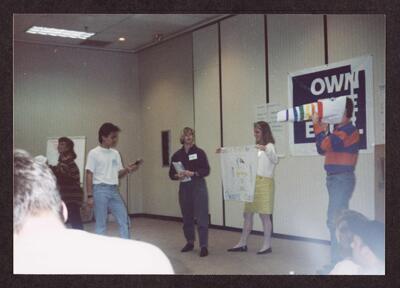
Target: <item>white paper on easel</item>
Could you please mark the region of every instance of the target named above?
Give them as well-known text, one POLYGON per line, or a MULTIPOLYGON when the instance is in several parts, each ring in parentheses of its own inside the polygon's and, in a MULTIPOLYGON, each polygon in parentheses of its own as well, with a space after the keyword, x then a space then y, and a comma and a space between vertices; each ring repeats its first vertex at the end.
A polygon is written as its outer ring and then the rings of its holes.
MULTIPOLYGON (((185 171, 185 169, 182 163, 180 161, 178 162, 172 162, 173 165, 177 173, 179 173, 185 171)), ((187 182, 191 181, 191 177, 186 177, 182 179, 181 182, 187 182)))

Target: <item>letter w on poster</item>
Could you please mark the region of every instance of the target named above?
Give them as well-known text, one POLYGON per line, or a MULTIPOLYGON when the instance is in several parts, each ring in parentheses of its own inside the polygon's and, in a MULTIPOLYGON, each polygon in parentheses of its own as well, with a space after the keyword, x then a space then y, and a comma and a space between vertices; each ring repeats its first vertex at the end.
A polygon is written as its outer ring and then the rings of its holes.
POLYGON ((226 147, 223 148, 220 155, 222 180, 223 185, 224 197, 225 200, 233 200, 247 202, 253 202, 255 187, 256 176, 258 156, 257 157, 258 149, 253 145, 246 145, 248 146, 226 147))

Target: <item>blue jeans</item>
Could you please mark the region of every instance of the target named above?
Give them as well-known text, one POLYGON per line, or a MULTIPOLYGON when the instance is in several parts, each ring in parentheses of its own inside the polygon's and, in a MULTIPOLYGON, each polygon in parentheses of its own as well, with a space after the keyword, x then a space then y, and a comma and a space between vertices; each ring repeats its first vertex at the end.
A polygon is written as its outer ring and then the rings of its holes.
POLYGON ((123 238, 130 239, 129 220, 126 207, 119 193, 117 185, 99 184, 94 184, 93 186, 94 208, 94 212, 96 224, 95 225, 95 230, 97 234, 105 235, 107 222, 108 213, 108 209, 110 209, 112 214, 116 219, 119 225, 120 229, 120 237, 123 238))
POLYGON ((326 184, 329 196, 329 200, 327 216, 327 225, 330 232, 331 244, 331 264, 334 265, 341 260, 340 249, 339 245, 337 241, 335 232, 336 230, 336 218, 341 211, 349 208, 349 202, 354 190, 355 186, 355 176, 353 172, 348 173, 343 173, 339 174, 327 175, 326 180, 326 184))

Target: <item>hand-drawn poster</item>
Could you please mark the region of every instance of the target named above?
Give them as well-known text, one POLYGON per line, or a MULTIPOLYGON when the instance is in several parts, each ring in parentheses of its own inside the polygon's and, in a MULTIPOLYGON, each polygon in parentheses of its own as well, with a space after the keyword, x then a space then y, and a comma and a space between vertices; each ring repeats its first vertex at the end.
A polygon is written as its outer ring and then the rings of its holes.
POLYGON ((225 200, 232 200, 248 202, 253 202, 258 158, 257 155, 258 151, 254 145, 246 145, 248 146, 228 147, 224 147, 221 151, 220 157, 221 165, 221 172, 223 185, 224 197, 225 200))

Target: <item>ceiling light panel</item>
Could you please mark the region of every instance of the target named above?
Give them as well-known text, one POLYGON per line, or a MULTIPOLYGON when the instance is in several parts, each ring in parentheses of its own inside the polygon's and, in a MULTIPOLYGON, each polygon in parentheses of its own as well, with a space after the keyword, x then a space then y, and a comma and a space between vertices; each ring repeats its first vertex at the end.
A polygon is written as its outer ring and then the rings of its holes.
POLYGON ((94 35, 95 35, 95 33, 91 33, 79 31, 70 30, 53 28, 34 26, 33 26, 27 30, 26 33, 32 34, 36 34, 50 36, 61 37, 65 38, 82 39, 86 39, 94 35))

